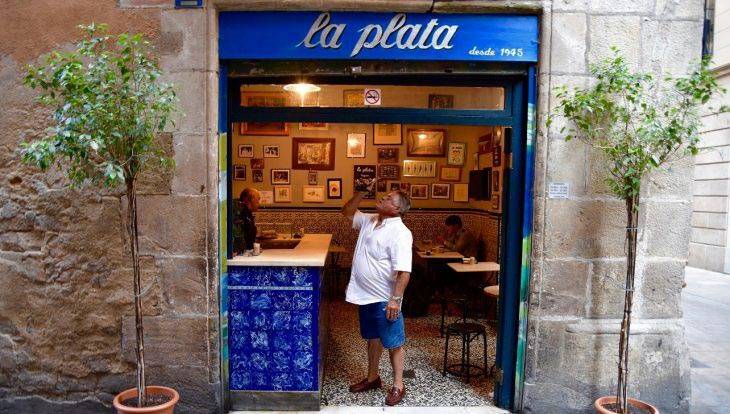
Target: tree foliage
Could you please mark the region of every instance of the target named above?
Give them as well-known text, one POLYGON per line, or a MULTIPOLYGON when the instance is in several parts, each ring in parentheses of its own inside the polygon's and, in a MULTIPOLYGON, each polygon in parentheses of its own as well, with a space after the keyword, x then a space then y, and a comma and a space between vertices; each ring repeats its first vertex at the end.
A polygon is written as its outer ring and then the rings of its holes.
POLYGON ((48 55, 42 65, 30 66, 24 84, 40 91, 39 103, 54 108, 53 124, 42 138, 21 145, 23 160, 44 170, 57 163, 65 169, 72 185, 79 185, 87 182, 112 187, 137 178, 141 170, 153 161, 169 167, 172 163, 155 138, 164 129, 176 107, 177 98, 171 85, 159 81, 161 73, 148 41, 140 34, 108 35, 106 25, 79 26, 86 35, 71 52, 54 51, 48 55))
POLYGON ((616 196, 625 200, 638 195, 643 177, 652 170, 681 156, 698 153, 699 129, 700 125, 699 108, 710 100, 714 93, 722 91, 709 68, 710 59, 703 59, 698 68, 687 77, 667 77, 660 81, 648 73, 632 72, 616 48, 613 57, 591 67, 591 72, 595 77, 595 82, 590 88, 571 91, 564 87, 558 88, 558 104, 556 113, 570 120, 570 126, 563 128, 562 132, 568 131, 566 140, 576 138, 601 151, 609 164, 608 186, 616 196))

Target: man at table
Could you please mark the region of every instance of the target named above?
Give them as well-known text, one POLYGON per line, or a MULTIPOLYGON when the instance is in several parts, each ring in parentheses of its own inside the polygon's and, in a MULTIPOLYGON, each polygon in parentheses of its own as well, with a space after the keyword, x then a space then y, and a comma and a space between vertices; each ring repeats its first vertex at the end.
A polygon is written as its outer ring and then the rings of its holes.
POLYGON ((470 231, 463 227, 462 221, 460 217, 456 215, 451 215, 446 218, 445 222, 447 230, 444 238, 442 235, 437 238, 439 242, 444 244, 444 247, 450 250, 456 251, 466 257, 477 257, 478 241, 475 235, 470 231))
POLYGON ((410 200, 407 194, 401 191, 393 191, 378 201, 375 215, 359 212, 358 207, 366 192, 358 193, 345 204, 342 211, 345 216, 352 219, 354 229, 360 230, 354 254, 350 280, 346 294, 346 301, 358 305, 361 336, 367 340, 368 374, 365 379, 349 387, 349 392, 362 392, 383 387, 378 371, 379 361, 384 348, 388 349, 394 377, 394 382, 385 399, 387 405, 395 405, 401 402, 405 394, 403 378, 405 331, 401 306, 404 292, 410 277, 412 261, 412 234, 402 221, 401 216, 410 209, 410 200))

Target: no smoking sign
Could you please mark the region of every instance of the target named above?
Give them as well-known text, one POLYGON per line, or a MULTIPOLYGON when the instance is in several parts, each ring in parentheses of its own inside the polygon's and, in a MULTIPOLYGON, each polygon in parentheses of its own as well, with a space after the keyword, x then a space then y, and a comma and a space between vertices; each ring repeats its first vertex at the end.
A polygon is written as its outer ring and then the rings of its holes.
POLYGON ((382 97, 380 89, 364 89, 364 105, 369 106, 377 106, 381 105, 382 97))

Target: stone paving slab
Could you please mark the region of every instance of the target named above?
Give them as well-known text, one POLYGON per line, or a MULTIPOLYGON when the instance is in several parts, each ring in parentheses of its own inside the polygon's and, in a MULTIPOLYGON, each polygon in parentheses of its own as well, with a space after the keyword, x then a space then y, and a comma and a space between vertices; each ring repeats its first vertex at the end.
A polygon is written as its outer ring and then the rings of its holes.
MULTIPOLYGON (((393 414, 424 414, 424 407, 371 407, 361 406, 333 407, 323 407, 321 411, 293 411, 265 412, 268 414, 349 414, 353 413, 362 414, 376 414, 380 413, 393 414)), ((494 407, 489 407, 483 406, 481 407, 427 407, 426 410, 429 414, 499 414, 508 413, 508 411, 494 407)), ((229 414, 247 414, 260 413, 255 411, 234 411, 229 414)))
POLYGON ((730 413, 730 350, 730 320, 727 316, 730 312, 730 275, 687 267, 685 280, 687 284, 683 291, 682 296, 686 334, 691 356, 691 376, 692 396, 690 414, 709 414, 730 413))

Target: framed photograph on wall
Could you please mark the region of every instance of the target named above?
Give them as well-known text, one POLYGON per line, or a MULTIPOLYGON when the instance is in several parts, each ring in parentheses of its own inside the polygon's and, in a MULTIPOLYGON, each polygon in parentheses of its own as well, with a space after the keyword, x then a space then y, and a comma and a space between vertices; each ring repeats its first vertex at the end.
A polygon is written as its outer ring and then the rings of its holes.
POLYGON ((263 170, 264 168, 264 159, 262 158, 251 158, 250 163, 251 169, 263 170))
POLYGON ((402 139, 401 124, 374 124, 373 129, 373 145, 402 145, 402 139))
POLYGON ((252 180, 254 183, 259 182, 263 182, 263 170, 259 169, 252 169, 251 173, 252 177, 252 180))
POLYGON ((360 107, 364 106, 364 89, 348 89, 343 91, 343 107, 360 107))
POLYGON ((400 190, 405 192, 409 193, 410 191, 411 184, 407 182, 400 182, 400 190))
MULTIPOLYGON (((376 180, 376 165, 356 165, 353 168, 354 170, 353 176, 354 192, 365 192, 373 181, 376 180)), ((369 191, 363 198, 368 199, 375 199, 375 188, 373 191, 369 191)))
POLYGON ((440 181, 452 181, 456 182, 460 181, 461 177, 461 167, 445 166, 440 166, 440 181))
POLYGON ((282 185, 286 184, 286 185, 290 184, 290 169, 271 169, 271 185, 282 185))
POLYGON ((387 182, 385 181, 377 181, 376 186, 377 192, 378 192, 382 193, 387 191, 387 182))
POLYGON ((335 162, 335 139, 331 138, 302 138, 296 137, 292 139, 292 169, 315 170, 333 170, 335 162))
POLYGON ((431 189, 431 198, 436 199, 450 199, 450 184, 437 183, 433 183, 431 189))
POLYGON ((468 193, 468 184, 464 183, 454 183, 453 186, 453 201, 458 202, 469 202, 468 193))
POLYGON ((445 156, 445 149, 446 131, 443 129, 434 129, 430 130, 424 129, 409 129, 407 133, 407 156, 445 156))
POLYGON ((348 133, 347 138, 347 158, 365 158, 366 134, 362 133, 348 133))
POLYGON ((327 130, 329 129, 329 125, 328 123, 316 122, 301 122, 303 123, 299 123, 299 130, 305 130, 318 131, 327 130))
POLYGON ((500 195, 496 194, 494 194, 492 198, 492 206, 491 206, 493 210, 499 211, 501 207, 500 202, 500 195))
POLYGON ((466 154, 466 143, 460 142, 451 142, 448 144, 447 157, 447 165, 454 165, 463 166, 465 162, 466 154))
POLYGON ((290 105, 290 96, 288 92, 280 91, 251 91, 241 90, 241 99, 240 105, 243 107, 285 107, 290 105))
POLYGON ((320 203, 325 201, 325 187, 321 186, 303 186, 302 198, 303 202, 315 202, 320 203))
POLYGON ((342 178, 331 178, 327 179, 328 199, 342 199, 342 178))
POLYGON ((264 205, 273 204, 274 200, 273 191, 264 190, 260 190, 260 203, 264 205))
POLYGON ((403 176, 408 177, 436 177, 436 161, 405 160, 403 162, 403 176))
POLYGON ((492 189, 495 193, 500 191, 500 175, 499 170, 493 170, 492 173, 492 189))
POLYGON ((291 186, 274 186, 273 193, 274 191, 274 202, 291 202, 292 198, 291 197, 291 186))
POLYGON ((410 187, 410 194, 412 199, 428 199, 429 190, 427 184, 412 184, 410 187))
POLYGON ((288 124, 285 122, 241 122, 240 133, 242 135, 252 135, 275 136, 288 136, 289 134, 288 124))
POLYGON ((377 157, 378 163, 397 163, 399 158, 399 148, 377 148, 377 157))
POLYGON ((391 181, 389 184, 389 191, 397 191, 401 190, 401 183, 398 181, 391 181))
POLYGON ((309 171, 307 177, 307 179, 308 185, 313 186, 317 185, 318 183, 318 176, 317 171, 309 171))
POLYGON ((266 158, 279 158, 280 154, 279 145, 263 145, 263 157, 266 158))
POLYGON ((246 179, 246 166, 244 165, 234 165, 233 178, 234 180, 239 181, 245 181, 246 179))
POLYGON ((450 109, 454 107, 454 95, 429 94, 428 99, 428 109, 450 109))
POLYGON ((478 154, 487 154, 492 152, 494 143, 493 139, 494 139, 493 135, 494 127, 489 127, 487 133, 483 135, 478 138, 477 151, 478 154))
POLYGON ((251 144, 242 144, 238 145, 238 157, 241 158, 253 158, 254 156, 254 146, 251 144))
POLYGON ((383 164, 378 166, 378 178, 384 180, 396 180, 400 179, 400 166, 396 164, 383 164))
POLYGON ((493 151, 493 156, 492 165, 493 167, 497 167, 501 166, 502 154, 502 149, 501 145, 495 145, 493 151))

